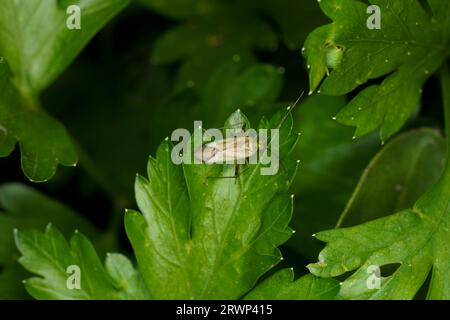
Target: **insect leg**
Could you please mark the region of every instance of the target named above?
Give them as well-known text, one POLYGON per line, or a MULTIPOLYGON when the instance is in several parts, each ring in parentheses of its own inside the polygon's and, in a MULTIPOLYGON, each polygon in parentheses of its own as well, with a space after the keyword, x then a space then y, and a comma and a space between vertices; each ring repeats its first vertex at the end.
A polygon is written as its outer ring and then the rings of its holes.
POLYGON ((239 176, 240 166, 241 165, 237 164, 235 166, 235 179, 236 177, 235 181, 235 185, 237 183, 237 179, 239 176))

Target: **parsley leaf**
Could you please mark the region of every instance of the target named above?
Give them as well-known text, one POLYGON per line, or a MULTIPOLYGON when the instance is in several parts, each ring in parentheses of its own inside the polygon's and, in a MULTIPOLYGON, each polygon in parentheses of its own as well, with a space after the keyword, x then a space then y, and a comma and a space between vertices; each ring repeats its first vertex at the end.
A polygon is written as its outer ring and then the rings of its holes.
MULTIPOLYGON (((259 128, 277 128, 282 120, 286 120, 280 129, 280 156, 282 160, 279 172, 273 176, 260 174, 261 164, 249 164, 236 179, 215 179, 210 177, 230 176, 234 170, 234 165, 201 165, 189 164, 175 165, 171 160, 171 145, 167 140, 161 144, 155 158, 150 158, 148 165, 148 179, 138 175, 136 179, 136 197, 141 213, 129 209, 125 216, 126 231, 134 250, 140 271, 136 270, 125 257, 114 255, 107 258, 104 268, 89 241, 78 232, 73 235, 69 244, 55 228, 49 225, 45 232, 30 230, 16 232, 16 244, 23 256, 18 260, 27 270, 40 276, 29 279, 25 283, 28 292, 38 299, 152 299, 173 298, 237 299, 246 295, 255 285, 258 279, 282 259, 277 247, 286 241, 292 233, 288 226, 292 211, 292 198, 287 193, 296 170, 296 161, 290 160, 289 155, 297 140, 297 135, 292 132, 293 122, 291 117, 285 118, 285 110, 276 114, 270 121, 262 120, 259 128), (67 286, 67 267, 77 265, 81 272, 81 290, 70 290, 67 286)), ((248 297, 259 299, 267 295, 267 288, 273 286, 274 279, 282 278, 275 298, 291 297, 297 299, 311 298, 326 299, 336 296, 336 281, 307 276, 292 283, 292 271, 283 271, 264 281, 248 297)), ((228 128, 247 119, 241 112, 234 112, 226 122, 228 128)))
POLYGON ((371 0, 370 3, 379 6, 381 10, 381 29, 368 29, 366 23, 369 16, 366 12, 368 6, 364 2, 353 0, 324 0, 319 2, 322 10, 334 22, 318 28, 311 33, 306 41, 304 54, 310 69, 310 90, 314 91, 320 86, 320 90, 323 94, 334 95, 342 95, 350 92, 373 79, 382 80, 380 84, 369 83, 337 116, 337 120, 344 124, 356 127, 355 136, 359 137, 379 128, 381 139, 385 140, 400 129, 419 105, 424 83, 442 64, 447 56, 450 29, 448 21, 450 14, 450 6, 447 0, 436 0, 428 1, 432 13, 427 12, 418 0, 371 0))
POLYGON ((39 94, 54 81, 75 58, 81 50, 100 28, 128 4, 129 0, 87 0, 76 2, 80 9, 82 20, 80 30, 70 30, 65 23, 69 16, 66 12, 67 7, 57 0, 43 0, 23 1, 5 0, 0 3, 0 148, 0 156, 6 156, 11 153, 16 142, 20 143, 22 154, 22 168, 27 177, 36 182, 46 181, 52 177, 58 164, 73 166, 78 161, 72 142, 62 125, 44 112, 39 103, 39 94))
POLYGON ((101 238, 99 231, 95 228, 78 213, 60 203, 29 187, 18 183, 9 183, 0 186, 0 284, 0 298, 20 298, 24 297, 24 293, 20 289, 24 287, 20 281, 29 276, 21 266, 15 262, 19 255, 14 242, 13 231, 16 228, 43 228, 50 222, 57 226, 66 236, 72 232, 74 227, 77 227, 90 237, 95 240, 98 247, 105 247, 110 245, 107 238, 101 238))
POLYGON ((337 296, 339 289, 339 282, 333 279, 319 278, 310 274, 306 275, 295 281, 293 281, 294 275, 292 269, 284 269, 277 272, 269 278, 265 280, 249 293, 245 298, 251 300, 332 300, 337 296))
MULTIPOLYGON (((292 200, 287 192, 295 172, 296 162, 288 159, 288 154, 295 144, 297 136, 292 133, 292 119, 290 116, 280 130, 280 157, 282 161, 279 172, 273 176, 260 174, 261 164, 250 165, 242 171, 238 179, 212 179, 207 177, 233 176, 234 166, 226 165, 174 165, 171 160, 171 149, 168 141, 159 146, 156 157, 149 160, 148 169, 148 180, 140 175, 136 180, 136 198, 142 214, 129 210, 125 218, 126 229, 148 288, 155 299, 237 299, 254 286, 258 278, 281 260, 281 255, 277 247, 289 238, 291 231, 287 226, 291 216, 292 200)), ((283 111, 262 127, 276 128, 282 117, 283 111)), ((229 117, 235 121, 243 116, 238 112, 229 117)))
POLYGON ((426 298, 433 299, 449 299, 450 287, 450 253, 448 240, 450 236, 450 212, 449 208, 450 190, 450 95, 449 91, 450 83, 450 76, 446 67, 442 72, 442 88, 447 130, 447 156, 445 168, 438 182, 419 198, 411 209, 404 210, 390 216, 385 217, 353 227, 321 232, 317 234, 317 238, 327 243, 326 247, 319 255, 319 262, 307 266, 314 275, 325 277, 334 277, 356 269, 356 271, 342 283, 339 295, 345 298, 356 299, 366 298, 377 299, 410 299, 414 297, 425 281, 431 270, 432 274, 426 298), (385 266, 392 266, 393 264, 399 267, 391 274, 386 275, 380 274, 376 277, 381 281, 377 287, 368 285, 371 270, 385 266))
POLYGON ((16 244, 23 256, 18 260, 26 269, 40 276, 31 278, 24 281, 27 291, 34 297, 40 299, 142 299, 148 296, 145 286, 139 273, 125 256, 118 254, 107 255, 104 268, 94 248, 87 238, 80 233, 76 231, 68 243, 60 232, 51 225, 47 226, 45 233, 35 230, 24 230, 16 232, 16 244), (76 290, 69 286, 71 270, 71 266, 79 267, 79 274, 80 288, 76 290))

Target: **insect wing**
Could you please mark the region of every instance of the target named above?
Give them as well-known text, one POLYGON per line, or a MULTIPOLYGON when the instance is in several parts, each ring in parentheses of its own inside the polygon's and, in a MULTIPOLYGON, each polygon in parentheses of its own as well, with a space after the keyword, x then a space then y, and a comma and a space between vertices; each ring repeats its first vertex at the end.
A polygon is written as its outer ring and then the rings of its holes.
POLYGON ((205 163, 227 163, 231 162, 245 159, 250 157, 258 151, 256 142, 255 138, 246 136, 242 136, 238 137, 233 137, 218 141, 206 144, 205 146, 208 148, 215 148, 216 154, 205 163))

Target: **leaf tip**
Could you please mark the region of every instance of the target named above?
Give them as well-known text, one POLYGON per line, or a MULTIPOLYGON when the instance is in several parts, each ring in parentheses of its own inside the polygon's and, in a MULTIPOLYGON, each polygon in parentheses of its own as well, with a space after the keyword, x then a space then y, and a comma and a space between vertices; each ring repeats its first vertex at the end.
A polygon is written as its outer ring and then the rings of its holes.
POLYGON ((50 222, 49 222, 46 227, 45 230, 46 233, 48 233, 52 231, 53 227, 52 223, 50 222))
POLYGON ((320 262, 312 263, 311 263, 306 266, 309 271, 313 274, 317 276, 320 276, 323 270, 323 269, 326 265, 322 263, 319 261, 320 262))

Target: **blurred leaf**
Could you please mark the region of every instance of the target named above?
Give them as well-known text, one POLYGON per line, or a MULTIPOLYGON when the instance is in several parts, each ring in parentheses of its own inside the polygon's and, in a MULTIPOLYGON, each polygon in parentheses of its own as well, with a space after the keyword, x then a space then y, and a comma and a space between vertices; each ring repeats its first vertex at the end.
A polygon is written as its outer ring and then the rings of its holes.
POLYGON ((355 191, 340 218, 338 226, 343 227, 356 225, 412 207, 417 199, 436 183, 443 170, 445 161, 445 141, 438 132, 428 129, 423 129, 403 134, 396 138, 382 149, 374 158, 366 169, 355 191))
POLYGON ((102 265, 94 248, 87 238, 78 232, 72 236, 69 244, 57 229, 49 225, 44 233, 34 230, 16 232, 16 244, 23 256, 18 260, 26 269, 40 276, 31 278, 25 281, 26 290, 36 299, 141 299, 149 297, 139 272, 135 270, 126 257, 118 254, 110 255, 106 261, 106 270, 102 265), (67 284, 72 273, 66 270, 71 266, 78 266, 80 271, 80 289, 70 289, 67 284))
POLYGON ((79 144, 80 165, 114 201, 124 206, 131 203, 133 196, 133 180, 136 172, 142 171, 145 167, 147 155, 155 149, 162 135, 167 135, 166 128, 175 119, 179 119, 183 111, 181 107, 169 117, 165 116, 166 110, 160 108, 163 97, 168 95, 170 88, 170 81, 167 70, 153 66, 148 61, 148 56, 142 57, 141 47, 133 47, 124 54, 119 54, 106 58, 78 61, 66 72, 64 77, 48 90, 43 100, 50 110, 62 120, 71 134, 79 144), (110 67, 113 62, 119 64, 112 71, 110 67), (84 79, 81 83, 79 79, 84 79))
POLYGON ((189 88, 172 95, 159 106, 156 112, 161 115, 154 123, 152 127, 156 129, 153 134, 157 137, 159 129, 160 140, 175 128, 192 126, 194 120, 201 119, 208 127, 221 126, 228 115, 238 109, 248 114, 251 120, 256 120, 268 112, 273 112, 275 101, 279 95, 283 85, 283 70, 273 65, 259 63, 248 66, 238 61, 227 61, 214 70, 206 85, 202 88, 189 88), (161 136, 161 129, 167 130, 161 136), (163 119, 164 126, 160 125, 163 119), (169 120, 173 123, 168 124, 169 120))
POLYGON ((225 63, 216 69, 201 92, 203 98, 201 104, 200 110, 202 119, 208 120, 208 125, 213 126, 219 125, 228 114, 239 108, 253 115, 255 113, 259 116, 268 111, 280 93, 283 83, 283 71, 275 66, 266 64, 256 64, 246 67, 241 63, 229 61, 225 63))
MULTIPOLYGON (((281 29, 281 35, 287 46, 291 49, 296 49, 300 48, 309 31, 315 27, 326 21, 321 12, 318 4, 314 1, 269 0, 247 1, 213 0, 138 0, 139 3, 155 11, 172 19, 180 20, 197 19, 207 16, 218 16, 226 12, 244 12, 247 16, 259 15, 266 20, 268 18, 273 19, 279 29, 281 29)), ((227 19, 233 20, 233 16, 227 15, 227 19)))
POLYGON ((241 1, 220 0, 210 1, 205 0, 195 1, 172 1, 138 0, 144 5, 170 18, 180 20, 180 23, 162 36, 157 43, 152 55, 154 63, 173 63, 179 61, 183 62, 178 74, 177 88, 195 85, 202 87, 215 67, 232 58, 247 63, 253 62, 255 51, 275 50, 279 42, 278 38, 283 38, 288 47, 293 50, 300 48, 303 43, 308 31, 322 22, 318 5, 314 2, 279 0, 241 1), (281 35, 277 34, 279 28, 281 35))
POLYGON ((0 269, 0 300, 18 300, 29 299, 30 297, 26 291, 21 281, 30 275, 16 262, 14 262, 7 266, 0 269))
POLYGON ((314 30, 309 36, 305 45, 307 62, 310 67, 310 90, 314 92, 328 72, 328 67, 333 69, 319 89, 323 94, 334 95, 344 95, 370 80, 385 77, 380 85, 371 85, 361 91, 337 116, 338 120, 345 124, 357 127, 355 135, 359 137, 380 128, 381 139, 385 140, 401 128, 419 104, 424 83, 441 65, 447 54, 449 36, 448 19, 450 12, 447 0, 436 0, 428 1, 432 16, 423 8, 421 1, 415 0, 371 0, 370 3, 378 5, 381 11, 381 29, 370 30, 366 25, 370 15, 366 13, 368 7, 366 3, 354 0, 324 0, 319 2, 322 10, 334 22, 314 30))
POLYGON ((280 93, 283 82, 283 72, 275 66, 267 64, 255 64, 247 66, 240 62, 228 61, 219 66, 213 73, 204 88, 188 88, 170 96, 161 103, 157 104, 153 112, 156 116, 149 118, 150 139, 152 147, 171 133, 175 128, 184 128, 191 129, 195 120, 202 119, 204 127, 220 127, 228 115, 239 108, 247 114, 251 120, 256 120, 266 113, 273 111, 275 100, 280 93))
POLYGON ((0 186, 0 208, 4 209, 0 217, 0 265, 12 261, 16 251, 13 236, 13 228, 43 228, 50 222, 62 230, 64 234, 70 234, 74 228, 78 228, 87 234, 91 237, 98 236, 98 231, 86 220, 78 213, 58 202, 25 185, 15 183, 5 184, 0 186))
POLYGON ((4 157, 11 153, 16 142, 20 142, 22 157, 22 167, 25 174, 33 181, 41 182, 50 179, 54 174, 58 163, 72 166, 76 164, 77 158, 74 148, 64 128, 40 108, 38 98, 41 91, 57 78, 101 27, 128 4, 128 0, 82 0, 76 3, 82 12, 81 30, 69 30, 65 22, 69 16, 64 8, 59 5, 57 0, 30 0, 26 1, 2 0, 0 6, 0 155, 4 157), (11 74, 6 66, 5 59, 11 67, 11 74))
POLYGON ((277 272, 269 278, 265 280, 249 293, 245 297, 245 299, 252 300, 330 300, 335 298, 339 290, 339 282, 333 279, 318 278, 310 274, 304 276, 297 280, 293 281, 294 275, 293 271, 289 269, 284 269, 277 272))
POLYGON ((161 14, 175 19, 180 19, 189 18, 195 16, 199 16, 209 14, 213 12, 216 13, 220 11, 224 6, 223 1, 219 0, 138 0, 136 1, 151 9, 156 11, 161 14))
POLYGON ((293 228, 297 231, 288 243, 290 247, 309 259, 314 259, 317 255, 321 248, 321 244, 311 237, 312 233, 334 227, 361 175, 365 167, 380 145, 374 134, 358 140, 352 140, 352 129, 339 124, 331 119, 347 101, 344 97, 332 97, 316 95, 309 98, 299 105, 294 113, 296 131, 302 133, 294 153, 295 157, 301 161, 296 177, 291 190, 296 194, 295 211, 292 222, 293 228))
POLYGON ((187 86, 197 86, 202 87, 206 82, 214 69, 225 61, 233 59, 237 61, 250 62, 254 60, 253 49, 274 50, 277 44, 276 36, 267 23, 255 16, 242 13, 231 8, 227 7, 218 14, 205 16, 174 27, 162 35, 155 45, 152 55, 152 62, 160 64, 164 64, 182 61, 182 64, 178 72, 177 83, 178 90, 187 86))
POLYGON ((317 1, 313 1, 271 0, 258 0, 256 2, 258 7, 268 16, 275 20, 281 31, 283 39, 288 48, 292 50, 297 50, 302 46, 310 30, 326 22, 326 18, 322 15, 317 1))

